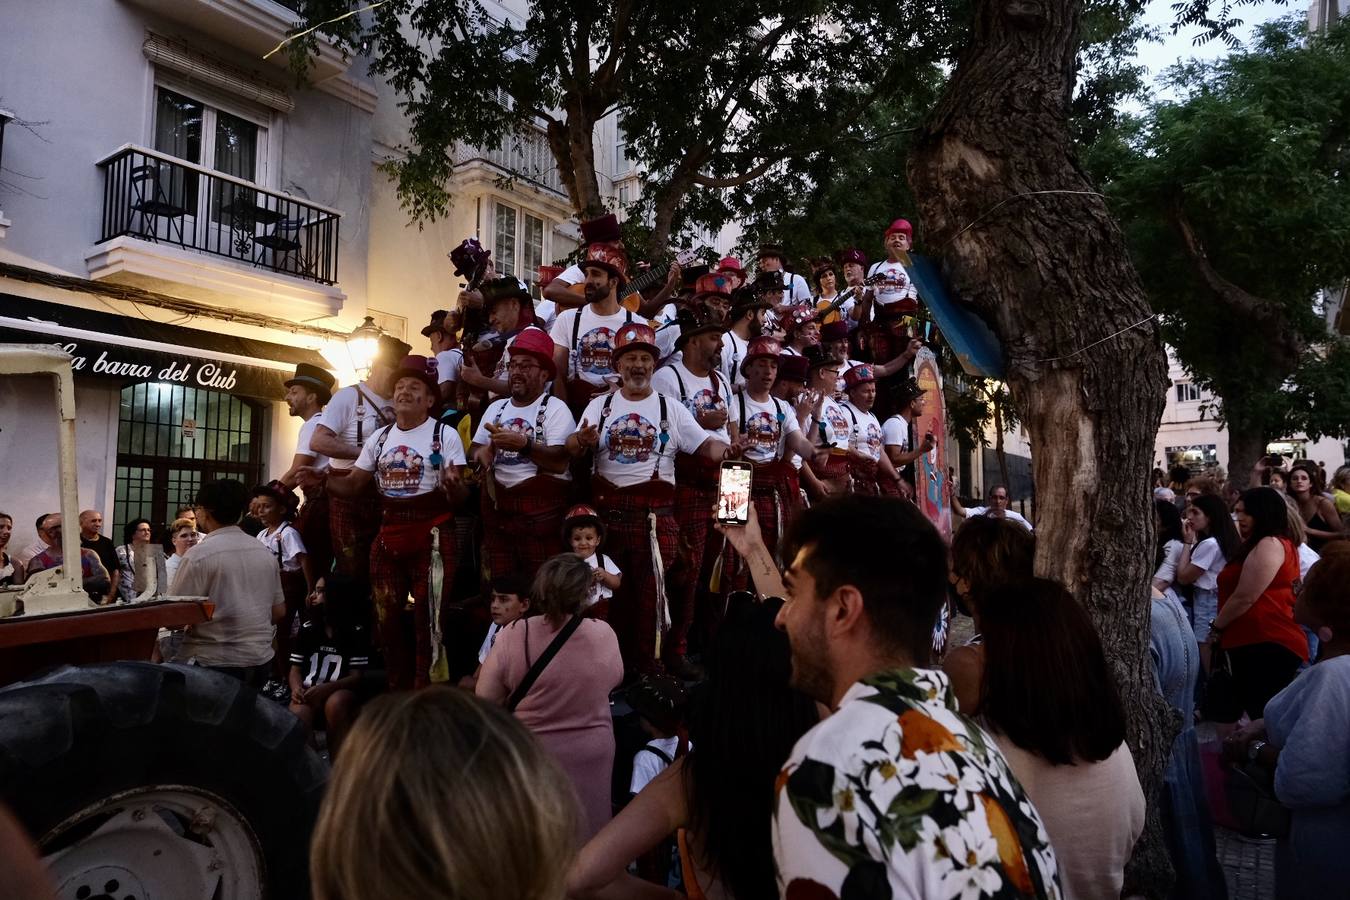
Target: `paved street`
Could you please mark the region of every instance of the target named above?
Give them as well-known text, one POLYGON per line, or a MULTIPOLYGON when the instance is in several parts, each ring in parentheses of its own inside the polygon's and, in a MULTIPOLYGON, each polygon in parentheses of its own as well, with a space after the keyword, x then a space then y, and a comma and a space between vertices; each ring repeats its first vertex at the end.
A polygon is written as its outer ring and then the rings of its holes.
POLYGON ((1275 841, 1271 839, 1250 839, 1226 828, 1218 827, 1216 831, 1216 842, 1220 862, 1224 869, 1231 900, 1272 900, 1275 896, 1275 841))

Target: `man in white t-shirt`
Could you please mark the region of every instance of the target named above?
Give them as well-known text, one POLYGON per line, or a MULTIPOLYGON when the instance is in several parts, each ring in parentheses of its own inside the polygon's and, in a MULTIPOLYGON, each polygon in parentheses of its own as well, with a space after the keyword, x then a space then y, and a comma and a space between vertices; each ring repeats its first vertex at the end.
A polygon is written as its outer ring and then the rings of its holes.
MULTIPOLYGON (((849 358, 849 338, 847 326, 843 321, 825 324, 820 330, 820 346, 840 364, 840 373, 835 392, 835 399, 841 403, 846 398, 844 380, 844 375, 852 368, 865 364, 861 361, 849 358)), ((872 365, 875 377, 880 382, 906 370, 924 344, 921 340, 916 339, 909 342, 899 354, 884 363, 872 365)))
POLYGON ((566 400, 574 415, 578 414, 594 395, 608 391, 611 377, 616 374, 611 359, 615 332, 635 320, 632 312, 621 307, 616 292, 627 280, 628 261, 622 241, 590 243, 584 263, 586 306, 567 310, 558 316, 551 331, 555 346, 554 361, 558 375, 554 383, 554 393, 566 400))
POLYGON ((883 449, 883 430, 880 422, 872 411, 876 396, 877 385, 873 366, 863 365, 850 369, 845 375, 848 398, 841 406, 850 419, 851 432, 848 455, 853 492, 866 495, 899 495, 899 477, 883 449))
POLYGON ((574 458, 592 453, 594 468, 592 483, 593 504, 605 518, 610 552, 625 575, 612 607, 612 619, 628 671, 647 672, 657 669, 661 638, 670 623, 667 601, 666 568, 676 561, 679 533, 673 512, 676 456, 680 453, 700 453, 719 460, 726 456, 728 444, 709 436, 683 404, 654 390, 651 383, 658 351, 653 329, 642 323, 622 326, 615 338, 614 359, 623 383, 619 391, 592 399, 583 414, 577 431, 566 442, 574 458))
MULTIPOLYGON (((297 487, 299 480, 296 473, 305 465, 323 469, 329 465, 328 457, 312 450, 311 442, 321 418, 321 412, 330 399, 336 380, 331 372, 316 366, 302 363, 297 365, 294 376, 284 383, 287 389, 285 397, 289 414, 303 420, 290 469, 278 479, 288 488, 297 487)), ((305 500, 292 524, 306 546, 314 572, 328 571, 332 561, 332 547, 329 532, 329 500, 322 487, 303 491, 305 500)))
POLYGON ((915 488, 912 471, 905 472, 919 457, 933 450, 936 445, 936 437, 931 433, 926 434, 912 447, 911 433, 914 422, 918 421, 926 409, 927 395, 912 376, 900 384, 895 393, 895 401, 899 411, 885 420, 882 424, 884 449, 893 466, 901 475, 901 490, 909 497, 913 497, 915 488))
POLYGON ((429 340, 432 355, 436 360, 439 396, 443 403, 453 406, 456 401, 460 372, 464 359, 464 354, 457 337, 460 317, 458 310, 453 312, 441 309, 433 312, 429 324, 421 329, 421 334, 429 340))
MULTIPOLYGON (((442 640, 442 607, 452 583, 457 558, 453 518, 455 506, 464 499, 460 468, 465 464, 463 446, 455 429, 429 415, 437 402, 437 385, 433 362, 422 356, 408 355, 392 373, 394 421, 368 437, 349 476, 328 481, 334 500, 362 495, 374 485, 382 513, 377 518, 380 527, 370 558, 370 575, 380 643, 384 653, 390 689, 408 689, 467 672, 447 673, 442 640), (403 615, 408 595, 412 594, 415 626, 412 646, 408 645, 403 615), (434 555, 441 559, 442 589, 433 592, 428 584, 434 555)), ((450 628, 468 624, 455 621, 450 628)), ((313 468, 301 471, 313 476, 313 468)))
POLYGON ((1009 509, 1009 495, 1006 487, 1002 485, 997 485, 989 492, 989 505, 966 508, 962 506, 954 491, 950 496, 953 513, 962 518, 977 516, 988 516, 996 518, 1005 518, 1023 525, 1030 531, 1034 529, 1031 523, 1016 511, 1009 509))
MULTIPOLYGON (((790 461, 791 456, 810 457, 816 452, 811 442, 801 431, 795 411, 790 404, 771 395, 777 377, 782 344, 773 338, 762 336, 751 341, 744 363, 745 385, 733 402, 731 427, 734 447, 740 450, 742 458, 753 463, 751 498, 762 531, 770 545, 776 547, 783 532, 789 527, 800 509, 799 476, 790 461)), ((749 574, 734 556, 730 581, 735 590, 749 587, 749 574)))
POLYGON ((782 274, 784 286, 784 301, 793 304, 810 304, 813 294, 806 279, 798 274, 787 272, 785 268, 785 259, 783 249, 780 245, 767 243, 760 246, 757 256, 757 268, 759 273, 778 272, 782 274))
POLYGON ((756 295, 751 288, 741 288, 733 294, 731 307, 727 317, 728 330, 724 337, 719 359, 719 370, 736 390, 745 381, 740 367, 745 359, 750 340, 762 334, 768 312, 772 305, 767 299, 756 295))
MULTIPOLYGON (((332 484, 349 475, 366 442, 378 430, 394 420, 394 410, 390 398, 394 384, 393 375, 400 362, 412 349, 409 345, 389 335, 380 335, 368 378, 363 382, 340 389, 325 406, 310 441, 312 451, 330 458, 322 476, 329 489, 329 525, 335 570, 363 582, 369 581, 370 548, 379 526, 379 497, 373 490, 340 493, 331 489, 332 484)), ((302 482, 308 491, 316 484, 302 482)))
MULTIPOLYGON (((683 675, 697 674, 683 661, 687 650, 687 637, 694 620, 696 600, 705 553, 715 553, 722 540, 710 532, 710 512, 716 500, 720 461, 699 453, 679 453, 675 462, 675 518, 683 541, 689 550, 677 572, 672 574, 671 608, 672 628, 665 645, 667 670, 683 675)), ((709 437, 729 444, 728 404, 732 396, 731 384, 715 366, 726 328, 718 321, 686 309, 679 313, 676 347, 681 357, 662 366, 652 377, 652 387, 666 397, 675 398, 686 407, 709 437)))
POLYGON ((810 439, 816 452, 810 457, 805 457, 815 477, 814 484, 820 493, 811 495, 812 502, 849 491, 849 476, 847 454, 851 432, 851 425, 848 417, 833 394, 839 377, 840 363, 820 348, 808 350, 807 358, 810 375, 809 387, 817 401, 811 417, 810 439))
POLYGON ((470 449, 470 456, 483 470, 481 504, 484 526, 484 551, 491 578, 517 572, 530 580, 545 560, 559 552, 559 535, 571 488, 566 439, 575 431, 575 421, 563 401, 545 390, 555 376, 552 339, 539 328, 529 327, 515 336, 507 377, 509 396, 493 401, 484 412, 470 449))

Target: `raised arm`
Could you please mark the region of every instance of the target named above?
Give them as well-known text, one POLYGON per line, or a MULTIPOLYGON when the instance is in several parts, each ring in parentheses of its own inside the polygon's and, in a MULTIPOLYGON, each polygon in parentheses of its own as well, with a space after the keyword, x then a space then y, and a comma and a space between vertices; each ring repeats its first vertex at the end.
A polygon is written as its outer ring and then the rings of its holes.
POLYGON ((343 440, 331 429, 324 425, 318 424, 311 439, 311 449, 317 454, 325 455, 336 459, 357 459, 360 454, 360 448, 343 440))

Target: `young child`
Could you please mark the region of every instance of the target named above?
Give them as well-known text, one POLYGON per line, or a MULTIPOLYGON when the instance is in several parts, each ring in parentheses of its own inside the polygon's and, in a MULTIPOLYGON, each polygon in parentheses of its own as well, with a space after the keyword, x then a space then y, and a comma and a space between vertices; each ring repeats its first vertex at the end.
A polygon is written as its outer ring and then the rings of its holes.
POLYGON ((298 506, 298 497, 280 481, 274 480, 266 484, 256 486, 252 491, 250 508, 255 511, 262 526, 256 537, 272 554, 277 561, 284 596, 286 600, 286 618, 278 624, 276 634, 277 652, 274 658, 272 679, 263 691, 283 703, 288 695, 286 688, 286 663, 292 642, 297 632, 301 611, 312 592, 315 583, 307 550, 299 533, 290 522, 298 506))
POLYGON ((594 570, 592 586, 585 607, 585 615, 607 620, 610 599, 620 586, 622 573, 612 559, 599 550, 604 540, 604 529, 597 511, 588 505, 579 504, 572 507, 567 514, 563 527, 564 541, 572 552, 586 560, 594 570))
POLYGON ((660 674, 645 676, 627 692, 627 703, 638 714, 643 730, 651 739, 634 755, 629 793, 636 795, 689 748, 686 739, 681 733, 687 701, 687 694, 683 683, 673 676, 660 674))
POLYGON ((358 583, 347 576, 333 573, 319 578, 312 593, 307 597, 305 616, 289 658, 290 709, 311 730, 325 728, 330 759, 334 759, 357 713, 360 700, 355 689, 369 663, 369 633, 359 614, 361 599, 358 583))
POLYGON ((500 630, 511 623, 529 614, 531 603, 529 595, 529 584, 522 574, 508 574, 491 579, 490 587, 491 591, 490 612, 492 621, 478 655, 478 667, 473 674, 461 679, 460 686, 471 691, 475 688, 479 674, 500 630))

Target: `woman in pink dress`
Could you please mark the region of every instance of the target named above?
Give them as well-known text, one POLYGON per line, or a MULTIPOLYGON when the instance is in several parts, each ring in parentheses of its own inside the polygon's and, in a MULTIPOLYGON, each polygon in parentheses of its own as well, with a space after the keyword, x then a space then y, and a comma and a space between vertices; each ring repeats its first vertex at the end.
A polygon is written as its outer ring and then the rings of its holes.
POLYGON ((593 569, 575 554, 562 554, 547 561, 536 575, 531 594, 531 609, 542 614, 519 620, 502 629, 482 666, 475 693, 483 699, 508 706, 534 664, 562 631, 570 632, 558 650, 521 697, 515 697, 514 715, 535 735, 573 781, 583 812, 581 842, 588 840, 611 818, 611 778, 615 746, 608 694, 622 681, 623 665, 616 636, 607 623, 579 616, 590 589, 593 569))

